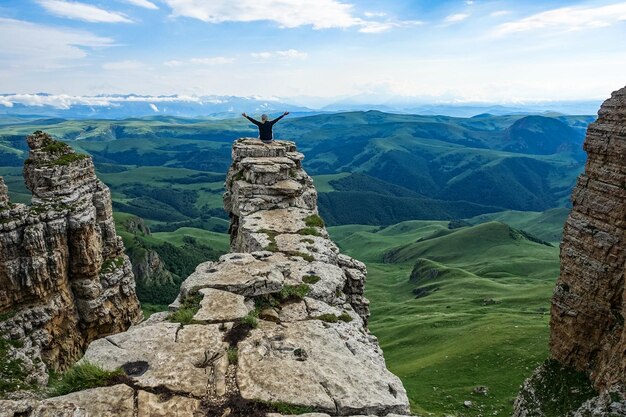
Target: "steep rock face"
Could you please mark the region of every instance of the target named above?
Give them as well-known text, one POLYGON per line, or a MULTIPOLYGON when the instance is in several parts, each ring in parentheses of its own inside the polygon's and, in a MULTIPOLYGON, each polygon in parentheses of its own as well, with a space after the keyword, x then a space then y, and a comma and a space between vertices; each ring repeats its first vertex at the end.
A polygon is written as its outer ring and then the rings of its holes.
POLYGON ((580 176, 572 196, 573 208, 565 225, 561 250, 561 273, 554 293, 551 317, 551 339, 550 344, 552 357, 564 364, 590 373, 590 377, 599 389, 626 382, 626 333, 623 328, 626 315, 626 301, 624 297, 624 285, 626 269, 626 89, 621 89, 603 104, 597 121, 589 126, 584 147, 588 154, 588 159, 584 173, 580 176))
MULTIPOLYGON (((625 285, 626 277, 626 88, 614 93, 601 107, 598 120, 589 126, 584 148, 588 155, 585 171, 579 178, 572 195, 573 208, 565 225, 561 250, 561 271, 552 300, 550 349, 551 357, 566 367, 586 373, 594 387, 602 393, 612 391, 617 402, 620 397, 624 401, 623 388, 626 384, 626 330, 623 323, 626 312, 625 285)), ((524 414, 523 391, 518 400, 517 415, 543 415, 539 414, 524 414)))
POLYGON ((123 243, 115 233, 109 189, 95 177, 93 162, 89 156, 74 153, 68 145, 53 140, 46 134, 37 132, 27 138, 30 153, 24 169, 26 184, 33 194, 31 206, 9 204, 4 183, 0 182, 0 302, 0 334, 22 342, 26 365, 31 367, 37 383, 46 383, 45 364, 54 369, 64 369, 82 354, 87 344, 98 337, 122 331, 141 318, 141 313, 136 296, 130 262, 123 252, 123 243))
POLYGON ((409 405, 405 390, 400 380, 388 371, 376 339, 366 328, 367 304, 362 296, 365 267, 359 262, 341 254, 329 237, 316 211, 315 190, 299 163, 302 158, 292 142, 276 141, 268 146, 257 140, 242 139, 233 145, 233 166, 228 174, 225 207, 231 213, 233 252, 222 256, 219 261, 200 264, 182 285, 178 299, 171 307, 175 313, 158 313, 125 332, 96 340, 87 349, 84 359, 110 370, 122 367, 129 380, 117 386, 85 391, 39 403, 14 402, 4 405, 11 417, 26 407, 56 410, 72 410, 73 414, 58 412, 59 416, 80 415, 86 411, 96 415, 136 416, 151 415, 255 417, 300 414, 314 416, 381 416, 408 415, 409 405), (136 400, 132 409, 120 407, 132 399, 136 400), (110 390, 120 392, 119 398, 111 398, 110 390))

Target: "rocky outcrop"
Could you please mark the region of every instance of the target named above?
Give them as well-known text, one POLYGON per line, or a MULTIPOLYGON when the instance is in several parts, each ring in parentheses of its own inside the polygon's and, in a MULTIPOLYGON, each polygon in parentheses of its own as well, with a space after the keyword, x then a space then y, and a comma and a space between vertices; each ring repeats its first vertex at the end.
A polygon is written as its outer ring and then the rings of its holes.
MULTIPOLYGON (((584 372, 602 396, 611 391, 617 409, 620 402, 626 407, 624 388, 626 384, 626 330, 624 324, 626 313, 625 283, 626 279, 626 88, 614 93, 600 108, 598 120, 589 126, 584 148, 588 155, 585 171, 579 178, 572 195, 573 207, 565 225, 561 250, 561 271, 552 300, 550 350, 552 358, 565 367, 584 372)), ((527 391, 522 389, 515 415, 546 415, 528 413, 529 407, 524 405, 522 399, 527 391)), ((612 414, 597 412, 582 415, 607 416, 612 414)), ((590 404, 607 402, 599 400, 590 404)))
MULTIPOLYGON (((128 331, 93 341, 82 359, 111 370, 122 368, 126 375, 120 386, 101 388, 45 401, 49 407, 73 407, 93 415, 142 416, 285 416, 300 414, 319 417, 336 416, 383 416, 406 415, 410 412, 407 396, 400 380, 387 370, 380 347, 366 327, 367 305, 362 293, 366 270, 363 264, 340 253, 328 235, 317 213, 315 191, 310 178, 301 168, 302 155, 297 153, 293 142, 277 141, 267 145, 257 140, 241 139, 233 145, 233 165, 228 173, 225 206, 232 218, 231 235, 233 252, 223 256, 216 262, 204 262, 185 280, 171 313, 158 313, 128 331), (108 390, 118 389, 120 393, 114 400, 108 390), (133 397, 135 401, 133 410, 124 407, 133 397), (103 403, 95 398, 112 398, 103 403)), ((13 408, 27 405, 12 403, 13 408)))
POLYGON ((258 140, 244 139, 234 143, 232 156, 233 160, 226 179, 227 190, 224 196, 224 206, 231 219, 230 233, 231 239, 231 250, 235 252, 250 252, 262 250, 269 250, 298 256, 337 267, 343 272, 344 278, 341 290, 347 301, 366 323, 369 316, 369 302, 363 295, 366 275, 365 264, 339 253, 337 246, 329 239, 317 210, 317 194, 311 178, 302 168, 303 154, 296 152, 295 143, 282 141, 273 143, 264 147, 258 146, 258 140))
POLYGON ((122 241, 116 234, 112 214, 110 193, 107 187, 96 178, 92 161, 89 156, 75 153, 68 145, 54 140, 44 133, 37 132, 27 138, 30 154, 23 167, 26 184, 33 194, 31 206, 9 203, 6 188, 0 178, 0 335, 13 341, 13 345, 22 347, 11 351, 9 355, 22 360, 35 384, 45 384, 47 379, 46 368, 62 370, 79 358, 88 344, 97 338, 123 331, 142 317, 135 293, 135 285, 130 263, 125 255, 122 241))

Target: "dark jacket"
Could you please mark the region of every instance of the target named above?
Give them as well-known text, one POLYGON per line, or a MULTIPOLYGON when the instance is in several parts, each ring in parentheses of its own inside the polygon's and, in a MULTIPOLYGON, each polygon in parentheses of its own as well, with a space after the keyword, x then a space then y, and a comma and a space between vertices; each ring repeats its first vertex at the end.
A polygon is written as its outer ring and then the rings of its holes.
POLYGON ((259 131, 259 138, 263 141, 271 141, 273 138, 272 128, 274 124, 284 117, 284 114, 279 117, 273 120, 269 120, 263 123, 256 120, 248 116, 246 116, 247 119, 258 127, 259 131))

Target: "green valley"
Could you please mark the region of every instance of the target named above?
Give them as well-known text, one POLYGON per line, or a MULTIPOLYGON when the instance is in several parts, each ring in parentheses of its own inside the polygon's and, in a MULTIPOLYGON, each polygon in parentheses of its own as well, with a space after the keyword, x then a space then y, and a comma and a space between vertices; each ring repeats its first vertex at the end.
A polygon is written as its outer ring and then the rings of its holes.
MULTIPOLYGON (((512 403, 520 384, 532 369, 547 357, 549 301, 559 268, 558 248, 500 222, 492 222, 450 230, 446 221, 408 221, 384 228, 368 226, 338 226, 330 228, 330 233, 343 251, 366 262, 368 269, 367 295, 371 302, 372 314, 370 325, 372 331, 379 339, 390 369, 400 377, 407 388, 414 412, 420 414, 477 416, 482 415, 511 415, 512 403), (472 401, 471 409, 465 406, 464 401, 472 401)), ((563 227, 557 220, 553 227, 563 227)))

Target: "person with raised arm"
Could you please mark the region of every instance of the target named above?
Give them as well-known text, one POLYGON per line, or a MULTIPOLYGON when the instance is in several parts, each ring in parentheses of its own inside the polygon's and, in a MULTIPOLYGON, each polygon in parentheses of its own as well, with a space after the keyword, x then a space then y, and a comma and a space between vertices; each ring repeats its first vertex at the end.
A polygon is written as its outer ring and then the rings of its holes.
POLYGON ((270 121, 268 118, 267 114, 262 114, 260 122, 250 117, 249 117, 245 112, 241 115, 257 126, 259 130, 259 137, 262 142, 266 143, 270 143, 273 139, 272 126, 285 116, 290 113, 287 111, 282 114, 282 115, 275 119, 270 121))

